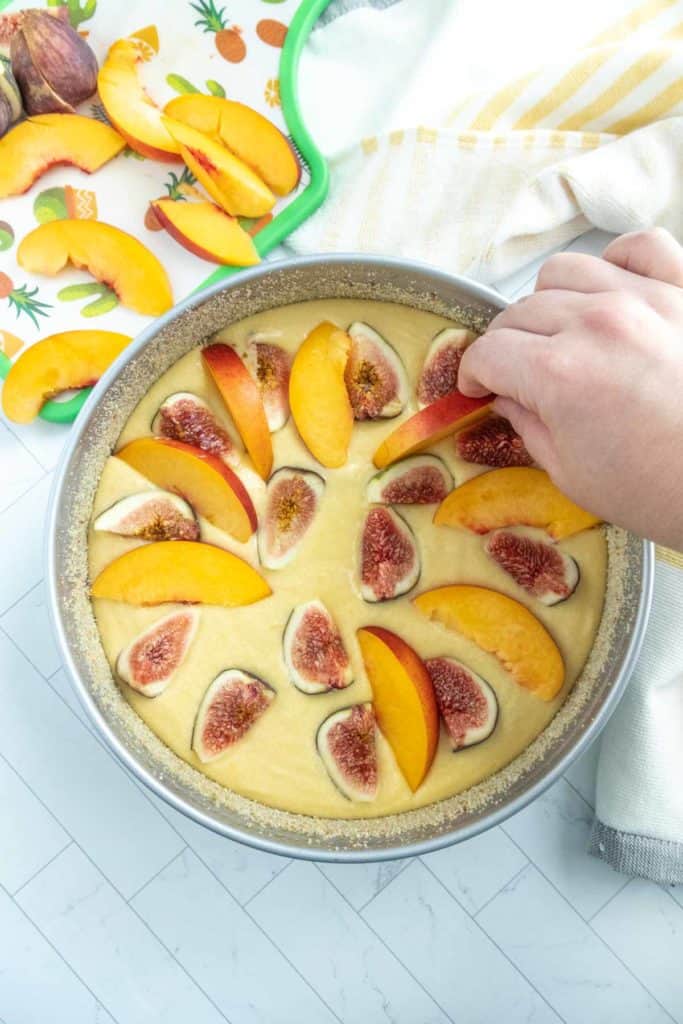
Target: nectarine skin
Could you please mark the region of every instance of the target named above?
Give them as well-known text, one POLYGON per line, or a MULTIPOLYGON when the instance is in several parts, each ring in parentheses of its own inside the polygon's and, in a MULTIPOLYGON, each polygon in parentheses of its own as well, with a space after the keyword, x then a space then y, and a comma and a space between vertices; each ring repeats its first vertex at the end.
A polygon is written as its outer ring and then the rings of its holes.
POLYGON ((298 431, 311 454, 323 465, 329 468, 341 467, 346 461, 354 424, 353 410, 347 392, 344 375, 352 342, 348 334, 329 321, 325 321, 315 327, 303 342, 297 352, 290 372, 289 395, 291 412, 298 431))
POLYGON ((159 222, 170 235, 187 250, 202 259, 223 265, 250 266, 259 262, 259 256, 250 235, 242 228, 238 220, 227 214, 212 202, 187 202, 168 199, 153 200, 151 205, 159 222))
POLYGON ((202 349, 202 358, 228 409, 257 472, 265 480, 270 476, 273 462, 272 443, 262 399, 258 387, 238 353, 229 344, 215 343, 202 349))
POLYGON ((381 469, 409 455, 423 451, 452 433, 483 418, 489 410, 493 399, 491 395, 480 398, 470 398, 457 391, 453 391, 434 402, 404 421, 389 434, 375 452, 373 459, 375 466, 381 469))

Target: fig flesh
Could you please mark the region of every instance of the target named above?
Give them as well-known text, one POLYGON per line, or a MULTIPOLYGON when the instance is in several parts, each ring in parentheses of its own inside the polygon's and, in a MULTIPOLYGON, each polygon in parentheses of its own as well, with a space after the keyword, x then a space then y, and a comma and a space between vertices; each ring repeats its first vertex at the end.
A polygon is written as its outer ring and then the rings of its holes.
POLYGON ((474 340, 475 336, 471 331, 458 328, 446 328, 435 336, 429 348, 417 385, 417 397, 419 409, 423 408, 457 389, 458 372, 463 353, 469 344, 474 340))
POLYGON ((406 374, 402 361, 391 345, 369 325, 361 322, 353 322, 347 330, 352 342, 345 370, 345 382, 355 420, 390 418, 397 416, 405 407, 409 392, 406 374))
POLYGON ((155 435, 189 444, 219 457, 228 464, 234 466, 239 464, 240 456, 234 438, 220 422, 206 403, 195 394, 188 392, 179 392, 169 395, 160 406, 152 422, 152 430, 155 435))
POLYGON ((360 584, 362 597, 365 601, 374 603, 392 599, 408 592, 418 581, 421 569, 420 556, 415 538, 407 522, 393 510, 380 504, 370 508, 363 523, 360 548, 360 584))
POLYGON ((484 544, 485 551, 508 575, 531 596, 548 607, 567 600, 575 591, 580 579, 580 569, 574 558, 565 554, 550 540, 536 539, 524 534, 519 534, 508 530, 500 529, 490 533, 484 544))
POLYGON ((344 708, 335 712, 323 721, 318 730, 316 744, 320 757, 332 781, 343 796, 353 801, 368 802, 376 798, 378 783, 378 764, 376 746, 376 722, 372 704, 366 703, 344 708))
POLYGON ((313 600, 298 606, 292 611, 283 635, 283 653, 290 680, 297 689, 306 694, 316 694, 346 688, 353 681, 350 661, 337 625, 325 605, 320 600, 313 600))
POLYGON ((283 467, 275 472, 267 483, 265 505, 258 530, 258 547, 261 564, 268 569, 279 569, 292 561, 315 519, 325 487, 324 479, 313 471, 290 467, 283 467))
POLYGON ((533 460, 526 448, 522 439, 516 432, 508 420, 496 415, 491 415, 462 431, 454 437, 456 454, 466 462, 495 468, 518 467, 527 467, 533 465, 533 460))
POLYGON ((439 503, 449 494, 453 487, 452 475, 441 459, 431 455, 417 455, 396 463, 374 476, 368 484, 367 497, 370 502, 386 504, 432 504, 439 503))
POLYGON ((219 757, 245 736, 274 700, 276 693, 268 684, 254 676, 239 669, 231 668, 220 673, 209 687, 199 707, 193 731, 192 748, 202 762, 207 763, 219 757))
POLYGON ((194 608, 168 614, 138 635, 119 655, 116 664, 117 676, 134 689, 150 698, 158 696, 167 688, 186 656, 196 632, 200 612, 194 608))
POLYGON ((482 742, 490 736, 496 725, 498 717, 498 703, 494 690, 486 681, 452 657, 438 657, 426 660, 425 664, 435 690, 437 703, 454 751, 470 747, 482 742))
POLYGON ((274 432, 282 428, 289 418, 289 381, 291 361, 288 353, 278 345, 262 340, 257 336, 248 342, 245 362, 259 389, 265 412, 269 430, 274 432))
POLYGON ((149 541, 163 541, 174 540, 197 541, 200 536, 199 526, 192 508, 183 498, 171 492, 160 489, 155 489, 133 494, 121 499, 98 516, 93 523, 93 530, 100 532, 108 532, 149 541))

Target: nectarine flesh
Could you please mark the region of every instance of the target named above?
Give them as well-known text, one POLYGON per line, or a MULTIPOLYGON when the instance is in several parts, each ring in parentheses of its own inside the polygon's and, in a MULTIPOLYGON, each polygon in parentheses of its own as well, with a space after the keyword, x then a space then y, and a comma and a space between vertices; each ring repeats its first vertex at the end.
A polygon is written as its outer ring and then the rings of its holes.
POLYGON ((151 204, 158 221, 178 243, 198 257, 214 263, 238 266, 250 266, 259 262, 259 257, 251 237, 242 227, 237 219, 227 214, 212 202, 188 202, 169 199, 157 199, 151 204))
POLYGON ((353 411, 346 388, 344 374, 351 346, 350 336, 331 322, 323 322, 312 330, 297 351, 290 373, 289 392, 291 412, 298 431, 311 454, 323 465, 330 468, 341 467, 346 461, 354 423, 353 411))
POLYGON ((487 414, 494 396, 486 396, 482 398, 470 398, 457 391, 453 391, 434 402, 404 421, 389 434, 375 452, 373 461, 377 468, 381 469, 407 456, 423 451, 457 430, 475 422, 487 414))

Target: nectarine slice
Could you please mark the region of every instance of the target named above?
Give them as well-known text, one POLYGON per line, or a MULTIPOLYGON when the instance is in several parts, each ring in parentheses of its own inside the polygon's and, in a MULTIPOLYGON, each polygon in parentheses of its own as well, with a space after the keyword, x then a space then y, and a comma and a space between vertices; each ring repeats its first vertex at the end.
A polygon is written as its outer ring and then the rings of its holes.
POLYGON ((238 353, 228 344, 216 343, 202 349, 202 357, 228 409, 256 470, 263 479, 268 479, 272 468, 273 458, 272 443, 262 399, 258 387, 238 353))
POLYGON ((157 199, 151 204, 159 222, 176 241, 199 258, 220 264, 240 266, 250 266, 259 262, 259 257, 251 237, 242 227, 236 218, 232 217, 213 203, 177 201, 170 199, 157 199))
POLYGON ((275 196, 260 177, 246 164, 215 139, 179 121, 163 116, 163 124, 178 145, 183 159, 191 171, 213 199, 232 216, 260 217, 271 210, 275 203, 275 196))
POLYGON ((173 491, 185 498, 197 513, 241 542, 246 542, 257 527, 256 514, 250 497, 240 479, 219 457, 179 441, 163 438, 145 437, 131 441, 115 455, 162 489, 173 491))
POLYGON ((207 543, 188 541, 162 541, 137 547, 117 558, 104 568, 92 584, 90 596, 141 606, 150 606, 168 603, 194 603, 232 607, 251 604, 271 595, 270 587, 257 571, 236 555, 207 543))
POLYGON ((312 455, 323 465, 330 468, 342 466, 346 461, 354 423, 353 411, 346 388, 344 374, 351 346, 350 336, 331 322, 323 322, 311 331, 297 352, 290 372, 289 393, 291 412, 298 431, 312 455))
POLYGON ((296 187, 300 176, 300 166, 287 139, 271 121, 247 105, 232 100, 198 94, 188 94, 173 99, 165 106, 165 114, 200 131, 219 138, 225 146, 258 174, 277 195, 286 195, 296 187))
POLYGON ((529 467, 507 467, 488 471, 472 478, 454 489, 443 501, 434 515, 434 524, 465 528, 481 534, 509 525, 525 525, 545 529, 556 541, 599 524, 601 520, 573 503, 554 485, 545 471, 529 467))
POLYGON ((373 457, 373 461, 377 468, 381 469, 407 456, 423 451, 457 430, 483 417, 488 411, 493 399, 491 395, 480 398, 470 398, 457 391, 452 391, 424 408, 403 422, 391 432, 378 448, 373 457))
POLYGON ((51 335, 26 349, 11 367, 2 389, 2 407, 8 418, 18 423, 29 423, 36 417, 45 401, 64 390, 83 388, 95 383, 131 340, 128 335, 98 330, 78 330, 51 335))
POLYGON ((485 587, 469 585, 451 585, 430 590, 413 599, 413 604, 426 616, 471 639, 483 649, 496 655, 518 684, 546 701, 554 699, 564 685, 565 673, 562 656, 553 638, 544 626, 524 605, 505 595, 485 587))
POLYGON ((146 315, 157 316, 171 308, 173 301, 170 283, 163 267, 155 255, 134 237, 111 225, 95 220, 57 220, 40 225, 22 239, 17 251, 17 261, 25 269, 32 273, 54 276, 70 263, 75 267, 86 270, 115 291, 122 305, 146 315))
POLYGON ((55 165, 69 164, 89 173, 94 172, 118 154, 125 146, 125 140, 109 126, 91 118, 75 114, 43 114, 27 119, 9 131, 0 141, 0 198, 22 194, 43 174, 55 165))
POLYGON ((398 765, 410 788, 414 793, 423 781, 434 759, 439 735, 439 717, 434 689, 425 665, 412 648, 396 634, 380 626, 367 626, 356 632, 366 670, 373 692, 373 704, 379 727, 392 749, 398 765))
POLYGON ((132 149, 144 156, 160 161, 178 161, 180 153, 179 147, 162 123, 162 112, 147 93, 138 75, 137 63, 151 59, 156 49, 145 34, 145 30, 141 30, 141 34, 119 40, 111 46, 98 74, 98 92, 102 103, 111 122, 132 149))

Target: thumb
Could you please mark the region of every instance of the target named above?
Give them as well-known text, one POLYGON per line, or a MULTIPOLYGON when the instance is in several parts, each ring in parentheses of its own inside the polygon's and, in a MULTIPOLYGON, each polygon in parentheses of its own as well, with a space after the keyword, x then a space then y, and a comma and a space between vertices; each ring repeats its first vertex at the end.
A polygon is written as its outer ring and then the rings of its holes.
POLYGON ((548 429, 537 414, 527 409, 511 398, 503 397, 498 397, 493 404, 493 411, 509 420, 516 432, 521 436, 527 450, 533 459, 552 476, 557 461, 553 440, 548 429))
POLYGON ((683 288, 683 250, 671 233, 661 227, 646 231, 640 231, 625 234, 613 240, 606 248, 603 254, 603 259, 630 272, 641 276, 683 288))

